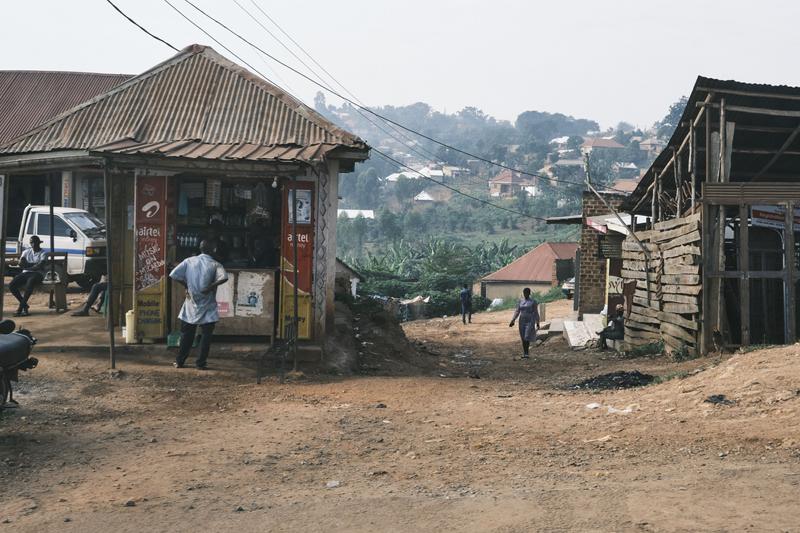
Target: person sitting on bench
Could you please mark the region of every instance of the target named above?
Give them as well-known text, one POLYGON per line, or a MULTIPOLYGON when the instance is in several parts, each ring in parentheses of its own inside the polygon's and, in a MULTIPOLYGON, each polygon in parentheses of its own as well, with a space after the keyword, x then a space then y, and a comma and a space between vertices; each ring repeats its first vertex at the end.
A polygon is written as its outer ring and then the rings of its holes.
POLYGON ((19 304, 18 308, 14 316, 29 316, 29 310, 28 301, 36 285, 42 282, 43 278, 42 268, 45 262, 46 256, 46 252, 41 247, 41 240, 38 236, 34 235, 30 237, 30 247, 25 249, 22 253, 19 264, 23 271, 12 279, 9 285, 9 289, 13 296, 18 300, 19 304), (24 288, 24 294, 20 294, 20 288, 24 288))
POLYGON ((609 325, 600 332, 599 343, 599 348, 602 350, 608 349, 607 340, 620 340, 624 339, 624 309, 622 305, 618 304, 615 309, 616 313, 615 317, 611 317, 609 325))
POLYGON ((94 309, 98 314, 100 312, 107 288, 108 284, 105 275, 103 275, 100 281, 93 284, 88 297, 84 305, 77 311, 71 314, 74 316, 89 316, 89 311, 97 300, 98 304, 94 309))

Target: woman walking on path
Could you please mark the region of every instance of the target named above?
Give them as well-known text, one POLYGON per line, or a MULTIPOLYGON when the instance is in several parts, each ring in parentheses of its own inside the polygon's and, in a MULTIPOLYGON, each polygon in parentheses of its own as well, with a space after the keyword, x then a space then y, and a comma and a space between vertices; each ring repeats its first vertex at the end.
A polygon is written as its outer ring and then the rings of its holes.
POLYGON ((531 289, 526 287, 523 291, 523 298, 518 303, 515 312, 508 327, 513 327, 518 317, 519 319, 519 331, 522 343, 523 351, 522 358, 526 359, 529 358, 529 351, 530 343, 536 340, 536 332, 539 327, 539 323, 538 302, 531 298, 531 289))

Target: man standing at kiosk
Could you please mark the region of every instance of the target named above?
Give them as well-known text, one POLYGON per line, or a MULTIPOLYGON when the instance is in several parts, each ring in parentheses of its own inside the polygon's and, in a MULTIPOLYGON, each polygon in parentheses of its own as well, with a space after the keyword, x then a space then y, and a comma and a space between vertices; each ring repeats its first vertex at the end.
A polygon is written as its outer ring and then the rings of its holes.
POLYGON ((201 341, 200 354, 195 363, 197 368, 203 370, 207 369, 207 359, 209 354, 212 334, 219 317, 216 299, 216 288, 228 280, 227 273, 221 264, 212 257, 213 245, 205 240, 200 243, 200 254, 186 259, 174 268, 170 274, 171 278, 186 288, 186 298, 182 306, 178 317, 181 321, 181 334, 179 352, 174 367, 183 368, 192 346, 198 325, 201 330, 201 341))

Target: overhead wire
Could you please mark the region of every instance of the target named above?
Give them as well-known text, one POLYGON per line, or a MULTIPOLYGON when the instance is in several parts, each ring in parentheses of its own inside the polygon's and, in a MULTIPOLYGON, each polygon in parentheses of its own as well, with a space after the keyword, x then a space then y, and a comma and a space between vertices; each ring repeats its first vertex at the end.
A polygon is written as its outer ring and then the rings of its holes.
POLYGON ((110 0, 105 1, 112 6, 116 11, 131 23, 148 35, 153 38, 164 44, 178 53, 180 50, 162 38, 157 36, 149 31, 125 13, 119 8, 110 0))
MULTIPOLYGON (((245 7, 237 0, 232 0, 238 7, 296 59, 324 85, 318 85, 326 90, 331 91, 327 81, 314 68, 310 66, 245 7)), ((318 67, 335 83, 363 107, 363 102, 351 91, 339 81, 317 61, 271 17, 256 3, 252 0, 251 3, 318 67)), ((396 137, 379 123, 373 120, 356 106, 356 111, 361 117, 391 138, 416 154, 432 161, 436 161, 439 157, 420 146, 418 151, 415 147, 408 145, 396 137)), ((385 124, 407 140, 417 144, 416 139, 389 123, 385 124)), ((252 45, 254 50, 260 51, 256 46, 252 45)), ((486 181, 480 184, 485 185, 486 181)))
POLYGON ((443 182, 434 179, 420 172, 377 149, 373 147, 371 150, 377 153, 384 158, 398 165, 399 166, 417 174, 421 177, 458 194, 485 205, 493 207, 516 215, 541 221, 546 221, 546 218, 536 216, 495 204, 486 200, 464 192, 443 182))
MULTIPOLYGON (((520 216, 546 222, 545 218, 535 216, 501 206, 475 196, 425 175, 419 171, 401 162, 376 148, 372 147, 371 149, 387 160, 392 162, 400 168, 404 168, 419 175, 423 178, 465 197, 482 204, 520 216)), ((213 36, 207 31, 182 12, 168 0, 163 0, 182 17, 216 43, 258 74, 271 83, 278 85, 213 36)), ((317 85, 324 88, 334 94, 356 106, 361 107, 350 100, 342 97, 330 88, 316 82, 304 74, 276 59, 272 56, 229 29, 225 25, 208 15, 188 0, 185 1, 235 35, 269 57, 317 85)), ((411 130, 390 120, 384 118, 367 108, 362 108, 376 116, 405 129, 412 132, 411 130)), ((150 36, 161 41, 158 37, 149 32, 145 32, 150 36)), ((130 20, 120 9, 114 6, 120 13, 130 20)), ((510 167, 509 170, 515 170, 510 167)))
MULTIPOLYGON (((429 141, 477 160, 524 175, 559 183, 584 186, 579 182, 575 182, 542 175, 509 166, 472 153, 454 146, 412 129, 373 110, 366 106, 360 104, 351 98, 347 97, 330 87, 316 80, 266 51, 199 7, 192 0, 183 1, 207 18, 253 48, 257 50, 280 65, 315 85, 358 108, 386 122, 429 141)), ((182 14, 186 19, 188 17, 182 14)), ((616 190, 611 188, 607 189, 616 190)))
MULTIPOLYGON (((206 30, 181 11, 168 0, 163 0, 166 4, 188 22, 236 58, 245 65, 269 82, 285 91, 289 88, 285 81, 281 78, 286 88, 283 87, 265 75, 244 59, 212 35, 206 30)), ((280 77, 275 71, 276 77, 280 77)))

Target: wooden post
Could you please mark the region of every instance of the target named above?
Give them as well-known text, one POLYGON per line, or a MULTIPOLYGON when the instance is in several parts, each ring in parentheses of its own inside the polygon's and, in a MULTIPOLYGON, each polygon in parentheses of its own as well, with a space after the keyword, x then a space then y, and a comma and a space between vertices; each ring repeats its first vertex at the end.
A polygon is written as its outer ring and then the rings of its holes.
POLYGON ((656 186, 657 192, 656 202, 657 212, 657 221, 663 221, 662 213, 662 209, 661 202, 663 182, 662 181, 662 177, 659 173, 657 180, 657 188, 656 186))
POLYGON ((5 269, 5 257, 6 239, 8 196, 9 186, 8 175, 0 175, 0 320, 3 320, 4 293, 5 269))
POLYGON ((739 261, 738 270, 742 272, 739 285, 740 291, 741 335, 741 346, 747 346, 750 344, 750 311, 749 246, 749 224, 748 220, 749 214, 749 206, 745 204, 741 204, 739 210, 739 261))
POLYGON ((106 303, 107 325, 109 336, 109 347, 110 367, 113 371, 116 367, 115 338, 114 311, 114 294, 112 258, 112 242, 115 246, 110 222, 112 218, 110 215, 112 207, 111 199, 112 194, 107 166, 107 162, 104 162, 103 169, 103 178, 105 202, 106 248, 106 279, 107 283, 106 294, 106 303))
POLYGON ((705 117, 705 160, 704 183, 710 183, 711 165, 710 157, 711 151, 711 109, 707 107, 705 117))
POLYGON ((785 216, 785 233, 784 237, 785 249, 785 256, 784 291, 785 297, 788 301, 784 301, 786 328, 786 343, 790 344, 794 343, 796 338, 795 309, 795 255, 794 222, 794 202, 790 200, 787 204, 787 208, 785 216))
POLYGON ((654 229, 654 225, 656 222, 656 197, 658 186, 658 174, 654 171, 654 181, 652 197, 651 204, 651 230, 654 229))
POLYGON ((719 176, 717 181, 721 183, 727 182, 726 154, 727 152, 727 135, 726 112, 725 99, 721 97, 720 110, 720 120, 719 143, 719 176))
POLYGON ((681 188, 682 186, 682 157, 673 150, 673 157, 675 158, 674 169, 674 179, 676 187, 676 218, 681 218, 682 192, 681 188))
POLYGON ((710 293, 713 285, 713 280, 709 276, 711 269, 711 254, 707 253, 711 246, 711 238, 713 226, 711 222, 709 203, 703 202, 702 207, 701 244, 701 256, 703 277, 702 280, 703 284, 701 293, 702 303, 701 332, 700 351, 699 355, 704 355, 708 350, 711 344, 712 334, 711 326, 712 324, 712 309, 710 293))
POLYGON ((689 162, 690 168, 691 190, 691 206, 692 212, 694 212, 696 199, 696 168, 697 164, 696 155, 697 151, 696 146, 696 136, 694 123, 690 128, 690 149, 689 162))

